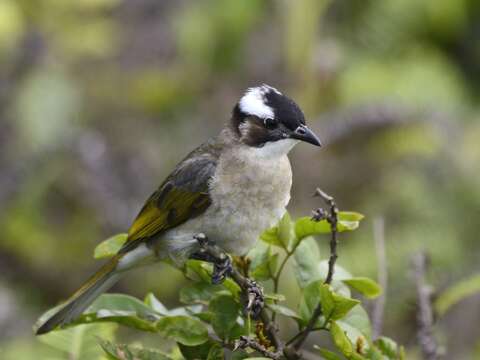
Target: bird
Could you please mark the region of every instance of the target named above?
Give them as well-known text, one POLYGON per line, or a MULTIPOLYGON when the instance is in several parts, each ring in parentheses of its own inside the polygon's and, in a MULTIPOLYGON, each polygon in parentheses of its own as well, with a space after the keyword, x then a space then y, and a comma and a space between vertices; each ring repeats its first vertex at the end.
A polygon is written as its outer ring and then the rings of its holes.
POLYGON ((40 335, 64 327, 79 317, 98 296, 113 286, 125 272, 141 266, 159 261, 166 261, 180 267, 200 249, 196 234, 204 234, 226 253, 236 256, 243 256, 252 248, 263 231, 275 225, 285 213, 289 202, 292 183, 292 172, 288 152, 301 141, 321 147, 321 142, 315 133, 306 126, 304 114, 298 105, 290 98, 271 86, 263 84, 247 89, 233 108, 230 118, 218 135, 205 142, 187 155, 148 199, 129 228, 127 240, 117 253, 93 275, 53 314, 37 328, 36 334, 40 335))

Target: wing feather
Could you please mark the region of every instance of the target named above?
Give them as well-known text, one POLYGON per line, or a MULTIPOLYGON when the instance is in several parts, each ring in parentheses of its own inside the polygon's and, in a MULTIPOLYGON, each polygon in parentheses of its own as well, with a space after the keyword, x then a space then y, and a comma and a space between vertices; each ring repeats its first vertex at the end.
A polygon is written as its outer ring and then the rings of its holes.
POLYGON ((130 250, 133 244, 154 237, 167 230, 173 228, 202 213, 211 205, 208 186, 210 180, 214 175, 219 155, 219 148, 211 143, 207 143, 186 157, 158 189, 151 195, 134 221, 128 232, 128 239, 122 250, 130 250))

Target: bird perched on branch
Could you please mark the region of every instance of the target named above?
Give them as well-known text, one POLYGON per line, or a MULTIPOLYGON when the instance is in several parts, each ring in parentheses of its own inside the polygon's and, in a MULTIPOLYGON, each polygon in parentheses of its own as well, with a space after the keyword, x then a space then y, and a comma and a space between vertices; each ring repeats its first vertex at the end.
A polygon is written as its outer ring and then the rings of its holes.
POLYGON ((244 255, 255 243, 264 230, 276 224, 286 211, 285 207, 289 203, 292 180, 291 169, 287 154, 300 140, 320 147, 320 139, 306 126, 303 113, 296 103, 269 85, 249 88, 234 107, 231 118, 219 135, 203 144, 186 156, 146 202, 128 232, 128 239, 118 253, 96 273, 54 314, 37 329, 36 334, 43 334, 72 322, 102 293, 107 290, 128 270, 160 260, 168 260, 180 266, 190 257, 194 257, 199 250, 199 245, 194 236, 202 232, 218 246, 228 253, 235 255, 244 255))

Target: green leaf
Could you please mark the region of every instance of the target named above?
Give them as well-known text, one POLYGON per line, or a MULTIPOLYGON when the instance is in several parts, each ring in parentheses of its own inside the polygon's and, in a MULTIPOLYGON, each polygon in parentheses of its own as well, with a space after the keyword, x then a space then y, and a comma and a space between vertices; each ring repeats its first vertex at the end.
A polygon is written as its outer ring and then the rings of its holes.
MULTIPOLYGON (((122 294, 102 294, 89 308, 80 316, 67 326, 71 326, 81 324, 86 324, 100 322, 113 322, 146 331, 156 331, 155 321, 160 318, 160 314, 141 301, 133 297, 122 294)), ((37 322, 36 327, 40 326, 55 310, 59 309, 62 305, 45 312, 37 322)))
POLYGON ((301 318, 299 314, 293 310, 285 306, 277 304, 269 304, 266 306, 274 312, 281 315, 292 318, 296 320, 301 320, 301 318))
POLYGON ((474 294, 480 291, 480 274, 478 274, 459 282, 448 288, 438 297, 434 304, 435 309, 439 315, 443 315, 453 306, 465 298, 474 294))
POLYGON ((352 356, 354 350, 352 345, 350 341, 346 335, 341 327, 334 321, 331 321, 330 332, 333 341, 336 346, 342 353, 344 355, 348 358, 352 356))
POLYGON ((308 285, 303 291, 303 295, 300 303, 299 310, 300 316, 303 320, 303 324, 307 323, 313 314, 314 310, 317 306, 319 302, 321 302, 323 319, 322 317, 316 326, 325 326, 325 319, 332 320, 337 320, 345 317, 352 308, 359 304, 359 301, 354 299, 348 298, 334 292, 331 286, 323 283, 323 281, 319 280, 308 285))
POLYGON ((105 340, 100 340, 99 344, 103 350, 107 355, 108 360, 133 360, 133 355, 127 345, 117 345, 105 340))
MULTIPOLYGON (((298 239, 302 239, 308 236, 322 234, 331 233, 331 227, 327 220, 316 221, 309 217, 303 217, 298 219, 295 223, 295 233, 298 239)), ((353 212, 339 212, 338 215, 337 231, 339 232, 350 231, 355 230, 359 225, 360 220, 363 219, 363 215, 353 212)))
POLYGON ((167 308, 156 298, 154 294, 150 292, 146 296, 144 300, 145 304, 156 312, 162 315, 169 315, 169 312, 167 308))
POLYGON ((221 339, 228 340, 232 340, 231 333, 237 323, 237 319, 239 314, 240 307, 238 303, 234 300, 232 296, 228 295, 219 295, 212 299, 209 305, 209 311, 213 314, 211 322, 213 328, 215 332, 221 339))
POLYGON ((297 281, 300 287, 303 288, 313 281, 319 280, 319 273, 318 268, 320 261, 320 252, 317 243, 313 237, 308 237, 303 240, 298 246, 294 254, 295 264, 294 270, 297 281))
POLYGON ((264 296, 266 303, 278 302, 285 301, 286 299, 285 295, 278 293, 265 293, 264 296))
POLYGON ((94 258, 97 259, 109 258, 117 254, 120 249, 128 238, 128 234, 121 233, 123 234, 118 234, 107 239, 102 242, 98 245, 96 247, 94 251, 94 258))
POLYGON ((292 249, 292 245, 295 241, 295 237, 294 224, 288 212, 286 212, 280 221, 278 225, 278 237, 281 243, 283 248, 290 250, 292 249))
POLYGON ((278 227, 276 226, 266 230, 261 234, 260 239, 268 244, 283 248, 283 245, 281 241, 278 236, 278 227))
POLYGON ((364 277, 355 277, 353 278, 341 280, 346 284, 352 288, 356 290, 368 298, 374 298, 380 295, 382 290, 378 283, 371 279, 364 277))
POLYGON ((344 330, 352 343, 356 344, 360 341, 359 338, 362 337, 361 341, 364 341, 365 347, 363 348, 368 348, 368 343, 371 338, 371 325, 370 320, 366 311, 361 305, 357 305, 352 308, 347 314, 346 316, 339 320, 337 320, 337 324, 344 330))
POLYGON ((220 344, 216 343, 210 348, 210 350, 207 356, 206 360, 224 360, 224 350, 222 346, 220 344))
POLYGON ((157 321, 157 330, 165 337, 185 345, 190 346, 198 345, 204 343, 208 340, 208 334, 207 329, 201 321, 195 318, 186 316, 166 316, 168 317, 163 317, 157 321))
POLYGON ((351 211, 341 211, 340 213, 339 211, 338 217, 340 221, 349 221, 353 222, 358 221, 358 222, 364 219, 364 215, 360 213, 351 211))
POLYGON ((103 354, 101 349, 98 345, 98 336, 112 340, 117 326, 114 324, 90 324, 88 325, 79 325, 72 328, 66 329, 59 331, 54 331, 37 337, 39 341, 50 346, 54 351, 58 353, 56 359, 69 359, 84 360, 99 359, 103 354))
POLYGON ((131 347, 127 345, 122 345, 114 344, 111 342, 102 340, 100 343, 101 347, 110 358, 116 360, 172 360, 170 357, 156 350, 135 347, 131 347))
MULTIPOLYGON (((186 261, 184 269, 184 273, 187 278, 197 282, 201 282, 211 284, 212 276, 212 264, 198 260, 190 259, 186 261)), ((231 279, 227 278, 222 282, 221 286, 228 290, 233 296, 238 297, 241 291, 240 287, 231 279)))
MULTIPOLYGON (((320 296, 320 288, 322 284, 321 280, 310 284, 304 288, 299 307, 299 312, 300 316, 303 320, 304 324, 308 323, 313 313, 319 302, 320 296)), ((322 326, 322 321, 316 324, 316 326, 322 326)))
POLYGON ((272 272, 271 264, 272 252, 272 247, 266 245, 260 242, 256 247, 249 252, 248 256, 251 261, 250 268, 250 274, 254 279, 259 280, 267 280, 271 278, 273 273, 272 272))
MULTIPOLYGON (((336 281, 343 281, 343 280, 352 278, 352 275, 344 268, 337 262, 335 265, 334 270, 333 280, 336 281)), ((329 264, 328 266, 328 260, 322 260, 318 265, 318 272, 319 276, 321 279, 325 279, 327 277, 329 264)))
POLYGON ((370 360, 395 360, 399 359, 397 357, 393 358, 388 357, 384 356, 380 350, 374 345, 371 345, 365 355, 366 358, 370 360))
POLYGON ((397 359, 398 357, 399 350, 398 346, 395 341, 387 337, 383 336, 375 340, 374 343, 380 351, 390 359, 397 359))
POLYGON ((326 360, 342 360, 342 358, 340 356, 333 352, 329 350, 322 348, 321 348, 316 345, 314 345, 314 348, 318 350, 323 358, 326 360))
POLYGON ((320 289, 320 299, 322 306, 322 312, 324 316, 328 319, 333 320, 337 320, 342 318, 346 316, 349 311, 358 304, 361 302, 357 300, 345 297, 334 292, 331 286, 327 284, 321 284, 320 289))
POLYGON ((180 302, 187 304, 201 304, 208 305, 208 303, 211 299, 214 296, 218 293, 223 291, 224 293, 228 294, 228 291, 223 288, 222 286, 199 282, 186 285, 180 291, 180 302))
POLYGON ((117 311, 122 311, 135 313, 141 316, 146 318, 153 317, 153 320, 159 316, 155 313, 152 308, 151 308, 143 302, 136 298, 128 295, 122 294, 118 294, 111 293, 107 294, 103 294, 98 298, 88 307, 87 312, 88 313, 96 312, 104 310, 117 311))
POLYGON ((241 360, 249 358, 248 352, 247 354, 244 350, 238 349, 237 350, 233 352, 230 355, 230 359, 228 360, 241 360))
POLYGON ((269 259, 268 263, 269 269, 271 274, 276 274, 278 267, 279 261, 278 263, 279 255, 278 253, 274 253, 269 259))
MULTIPOLYGON (((304 288, 309 284, 315 281, 326 279, 328 271, 328 261, 326 260, 321 261, 319 248, 316 240, 312 237, 306 237, 297 248, 294 254, 295 263, 294 272, 297 282, 300 288, 304 288)), ((350 296, 350 289, 338 280, 351 279, 352 275, 338 264, 336 263, 332 284, 336 292, 343 294, 345 296, 350 296)))
POLYGON ((185 276, 189 279, 197 282, 200 281, 210 284, 211 282, 211 278, 212 268, 211 264, 208 264, 200 260, 188 259, 185 264, 184 270, 185 276))
POLYGON ((202 344, 194 346, 187 346, 180 343, 178 345, 180 351, 182 356, 187 360, 207 359, 209 353, 211 349, 216 343, 210 340, 202 344))

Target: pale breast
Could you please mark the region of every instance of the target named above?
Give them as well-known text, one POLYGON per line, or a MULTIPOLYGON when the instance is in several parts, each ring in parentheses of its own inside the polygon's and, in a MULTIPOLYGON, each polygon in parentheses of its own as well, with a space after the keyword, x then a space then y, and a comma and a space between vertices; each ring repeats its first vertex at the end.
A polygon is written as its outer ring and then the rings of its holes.
POLYGON ((205 232, 215 239, 226 251, 235 254, 244 254, 252 247, 262 232, 268 228, 276 224, 283 215, 290 198, 290 192, 292 181, 292 174, 289 160, 286 155, 273 158, 263 158, 258 156, 252 148, 237 149, 233 152, 222 154, 215 175, 210 184, 210 193, 212 204, 203 218, 205 232))

